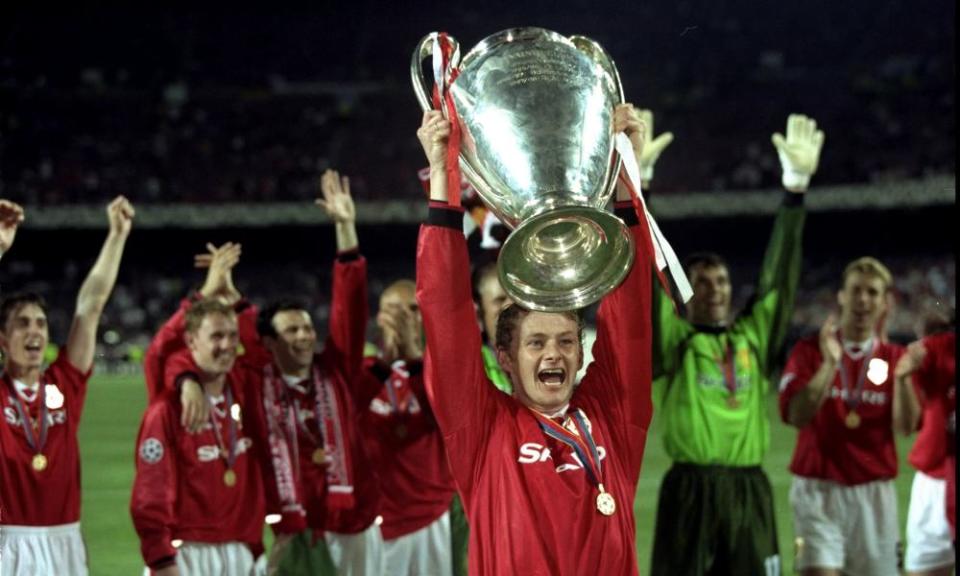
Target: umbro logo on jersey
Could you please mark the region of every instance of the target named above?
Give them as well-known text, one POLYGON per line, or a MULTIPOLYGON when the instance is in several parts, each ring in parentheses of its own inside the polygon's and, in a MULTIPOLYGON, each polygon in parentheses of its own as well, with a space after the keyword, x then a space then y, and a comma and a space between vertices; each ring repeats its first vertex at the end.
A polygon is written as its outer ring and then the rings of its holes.
MULTIPOLYGON (((549 448, 533 442, 521 444, 520 451, 520 455, 517 461, 522 464, 529 464, 545 462, 552 459, 551 451, 549 448)), ((557 473, 584 468, 575 453, 570 455, 574 461, 573 463, 563 463, 555 468, 557 473)), ((602 446, 597 446, 597 451, 601 461, 606 458, 606 449, 602 446)))
MULTIPOLYGON (((216 445, 202 445, 197 447, 197 457, 200 462, 208 462, 216 460, 221 457, 219 447, 216 445)), ((236 451, 238 455, 244 453, 252 447, 252 439, 244 437, 237 440, 236 451)))

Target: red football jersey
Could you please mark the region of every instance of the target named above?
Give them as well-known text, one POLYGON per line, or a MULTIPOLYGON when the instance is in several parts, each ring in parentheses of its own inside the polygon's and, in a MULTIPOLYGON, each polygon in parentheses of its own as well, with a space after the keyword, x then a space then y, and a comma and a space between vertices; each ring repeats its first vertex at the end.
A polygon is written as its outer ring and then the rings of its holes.
POLYGON ((455 490, 439 429, 428 402, 424 388, 421 363, 400 361, 388 365, 374 358, 369 358, 360 385, 360 403, 368 408, 363 413, 361 426, 368 450, 376 464, 381 486, 381 528, 384 539, 391 540, 416 531, 431 524, 448 510, 455 490))
POLYGON ((594 360, 572 398, 570 407, 585 412, 601 458, 604 489, 616 500, 617 510, 609 517, 597 511, 598 490, 570 449, 553 441, 540 427, 531 410, 500 392, 487 379, 479 352, 481 344, 471 293, 466 243, 460 228, 460 211, 432 206, 429 223, 421 228, 418 249, 417 297, 422 310, 427 338, 425 372, 428 394, 442 432, 450 465, 470 521, 469 570, 472 575, 554 575, 637 574, 633 504, 652 409, 651 396, 651 294, 650 244, 644 225, 631 226, 637 253, 631 273, 617 289, 605 297, 598 313, 594 360))
MULTIPOLYGON (((892 421, 894 367, 904 348, 896 344, 880 343, 875 338, 867 348, 874 345, 872 356, 868 349, 855 358, 845 351, 839 368, 830 387, 829 396, 809 424, 799 430, 797 442, 790 469, 796 475, 827 480, 846 485, 854 485, 897 476, 897 462, 892 421), (859 427, 849 428, 845 422, 850 410, 844 400, 853 396, 862 370, 866 370, 861 391, 854 410, 860 417, 859 427), (844 370, 851 392, 845 390, 840 370, 844 370), (873 365, 863 366, 868 358, 872 358, 873 365)), ((818 335, 799 340, 792 351, 781 378, 779 399, 782 420, 787 422, 789 404, 794 395, 805 387, 822 363, 818 335)))
POLYGON ((922 402, 923 409, 919 432, 908 459, 915 468, 933 477, 944 479, 947 453, 947 433, 948 419, 955 409, 955 381, 956 375, 955 332, 930 335, 923 340, 927 353, 921 366, 913 376, 913 383, 922 402))
MULTIPOLYGON (((306 513, 306 523, 313 528, 348 534, 362 532, 373 523, 380 510, 379 479, 366 451, 359 426, 359 418, 353 381, 361 374, 368 312, 366 260, 354 252, 340 255, 334 265, 329 331, 322 353, 314 355, 314 364, 330 381, 337 397, 337 406, 342 416, 342 437, 352 481, 350 494, 354 504, 347 508, 329 507, 329 489, 326 469, 312 461, 318 438, 315 395, 309 381, 292 386, 281 382, 286 388, 286 405, 278 394, 271 407, 263 391, 263 381, 268 365, 277 376, 281 373, 259 339, 255 325, 256 309, 239 317, 240 335, 245 351, 240 361, 258 375, 261 384, 257 387, 258 417, 265 431, 269 428, 268 410, 272 411, 276 423, 290 412, 289 407, 296 406, 297 470, 296 491, 300 506, 306 513)), ((273 528, 279 532, 294 532, 303 528, 302 511, 282 510, 273 459, 267 458, 264 462, 269 509, 282 512, 283 520, 273 528)))
MULTIPOLYGON (((46 468, 38 471, 31 466, 37 451, 29 447, 14 397, 15 389, 8 375, 4 375, 0 395, 0 405, 3 411, 3 421, 0 425, 0 524, 35 526, 47 526, 73 523, 80 520, 80 465, 77 432, 83 408, 90 372, 82 373, 69 362, 66 349, 62 348, 55 362, 44 371, 40 384, 45 387, 47 410, 47 437, 41 453, 46 457, 46 468)), ((33 402, 21 401, 32 422, 38 422, 41 410, 39 391, 33 402)))
POLYGON ((242 372, 236 369, 227 376, 233 403, 228 405, 226 395, 213 407, 211 418, 197 434, 190 434, 180 425, 181 411, 179 400, 172 396, 165 396, 150 405, 145 413, 138 437, 135 477, 130 506, 133 522, 141 541, 141 551, 146 565, 153 567, 169 563, 177 553, 172 540, 214 543, 237 541, 247 543, 254 551, 260 547, 265 511, 259 459, 256 451, 262 449, 248 432, 244 415, 251 407, 246 392, 251 384, 243 381, 242 372), (224 457, 231 452, 237 455, 229 467, 224 457))

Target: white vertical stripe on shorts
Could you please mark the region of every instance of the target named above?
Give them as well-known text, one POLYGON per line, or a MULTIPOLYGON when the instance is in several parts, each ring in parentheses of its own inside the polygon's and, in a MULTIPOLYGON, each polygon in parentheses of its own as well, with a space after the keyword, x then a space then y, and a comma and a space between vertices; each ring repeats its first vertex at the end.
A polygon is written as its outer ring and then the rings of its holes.
POLYGON ((952 566, 954 562, 954 552, 951 533, 946 516, 946 480, 934 478, 918 470, 915 475, 912 486, 906 529, 907 546, 905 560, 905 568, 909 571, 922 572, 952 566))
POLYGON ((429 525, 414 532, 394 539, 384 541, 386 576, 448 576, 453 574, 451 531, 449 512, 445 511, 443 515, 429 525))
POLYGON ((345 534, 330 532, 325 532, 325 538, 332 560, 337 569, 338 576, 384 576, 384 545, 379 522, 374 522, 364 531, 354 534, 345 534))
POLYGON ((892 480, 881 480, 853 486, 848 486, 824 480, 794 476, 790 491, 790 500, 793 511, 795 536, 803 541, 800 553, 795 563, 798 570, 817 567, 841 570, 848 576, 899 576, 897 564, 897 547, 899 540, 896 494, 892 480))
POLYGON ((30 526, 0 525, 0 573, 4 576, 86 576, 88 572, 85 546, 83 542, 79 522, 64 525, 46 526, 30 526))

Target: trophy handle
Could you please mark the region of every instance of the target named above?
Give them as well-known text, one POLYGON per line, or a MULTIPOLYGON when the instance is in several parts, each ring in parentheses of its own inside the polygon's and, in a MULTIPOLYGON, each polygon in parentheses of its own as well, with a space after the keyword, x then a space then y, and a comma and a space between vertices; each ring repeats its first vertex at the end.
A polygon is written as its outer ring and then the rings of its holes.
MULTIPOLYGON (((432 97, 432 80, 428 80, 424 77, 422 64, 424 59, 433 56, 433 49, 435 42, 439 35, 439 32, 431 32, 421 39, 416 48, 413 54, 411 64, 411 79, 414 91, 418 101, 424 111, 433 110, 432 97)), ((448 35, 447 38, 451 43, 455 52, 459 52, 459 45, 455 38, 448 35)))
MULTIPOLYGON (((572 35, 568 39, 575 47, 600 66, 613 78, 618 97, 618 103, 624 103, 625 97, 620 77, 617 68, 609 54, 596 42, 589 38, 577 35, 572 35)), ((601 198, 598 208, 606 204, 616 185, 617 175, 621 172, 622 160, 619 154, 614 150, 609 181, 605 192, 601 198)))

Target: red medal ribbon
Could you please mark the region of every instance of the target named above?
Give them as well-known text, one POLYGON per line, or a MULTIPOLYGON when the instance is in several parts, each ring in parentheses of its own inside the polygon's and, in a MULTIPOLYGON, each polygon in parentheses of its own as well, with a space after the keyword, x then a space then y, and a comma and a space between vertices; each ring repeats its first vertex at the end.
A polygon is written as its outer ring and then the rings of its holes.
POLYGON ((729 341, 727 341, 724 347, 724 355, 720 366, 723 373, 727 391, 728 391, 731 396, 735 396, 737 388, 735 372, 734 356, 732 348, 729 341))
POLYGON ((233 397, 231 388, 227 384, 225 392, 225 417, 228 422, 228 431, 229 447, 224 444, 220 428, 220 424, 216 418, 213 403, 209 396, 206 397, 210 408, 210 420, 221 455, 223 455, 228 469, 232 469, 236 458, 237 430, 237 423, 232 414, 233 397))
POLYGON ((39 383, 38 397, 39 407, 38 424, 34 424, 15 387, 12 383, 8 384, 13 394, 12 396, 21 422, 27 444, 37 454, 41 454, 46 443, 47 438, 48 426, 46 399, 46 390, 42 378, 39 383), (39 428, 38 434, 34 435, 34 428, 39 428))
MULTIPOLYGON (((876 338, 872 343, 869 351, 865 356, 859 371, 855 390, 851 390, 850 384, 845 364, 843 360, 838 367, 841 379, 842 389, 847 392, 847 398, 844 403, 850 413, 855 411, 861 400, 861 394, 865 383, 865 379, 869 363, 873 359, 877 346, 876 338)), ((843 354, 843 359, 849 357, 845 348, 843 354)))
POLYGON ((442 61, 440 72, 441 78, 435 79, 433 95, 433 105, 435 109, 444 111, 447 119, 452 125, 448 139, 446 170, 447 175, 448 205, 456 207, 461 207, 460 189, 461 181, 459 162, 459 157, 461 145, 461 129, 455 104, 449 91, 449 87, 455 80, 459 74, 459 70, 452 61, 454 50, 446 32, 441 32, 438 37, 438 42, 441 49, 442 61))
POLYGON ((591 482, 598 486, 602 485, 602 467, 598 451, 592 435, 586 424, 586 420, 581 410, 576 409, 571 412, 572 416, 568 416, 578 433, 572 432, 552 419, 545 416, 536 411, 531 409, 541 429, 549 436, 563 443, 572 448, 583 466, 591 482))

